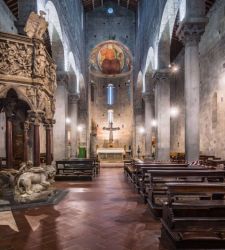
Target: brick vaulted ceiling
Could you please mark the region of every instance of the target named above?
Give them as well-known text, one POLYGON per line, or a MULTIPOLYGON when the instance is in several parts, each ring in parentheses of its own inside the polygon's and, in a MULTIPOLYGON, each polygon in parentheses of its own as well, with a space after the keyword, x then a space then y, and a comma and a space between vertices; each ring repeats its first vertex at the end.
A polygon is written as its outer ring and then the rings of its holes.
MULTIPOLYGON (((105 3, 109 0, 82 0, 85 11, 90 11, 94 10, 94 9, 105 5, 103 4, 105 3)), ((138 7, 138 2, 141 0, 111 0, 111 2, 115 2, 116 3, 120 6, 127 8, 131 10, 136 11, 138 7)))

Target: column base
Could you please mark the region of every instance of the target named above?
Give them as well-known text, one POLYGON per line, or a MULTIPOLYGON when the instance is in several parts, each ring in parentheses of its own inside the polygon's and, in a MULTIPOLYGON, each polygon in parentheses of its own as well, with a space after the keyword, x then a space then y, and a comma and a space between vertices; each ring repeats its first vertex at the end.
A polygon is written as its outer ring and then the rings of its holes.
POLYGON ((170 150, 168 149, 159 149, 156 156, 156 159, 160 161, 169 161, 170 159, 170 150))

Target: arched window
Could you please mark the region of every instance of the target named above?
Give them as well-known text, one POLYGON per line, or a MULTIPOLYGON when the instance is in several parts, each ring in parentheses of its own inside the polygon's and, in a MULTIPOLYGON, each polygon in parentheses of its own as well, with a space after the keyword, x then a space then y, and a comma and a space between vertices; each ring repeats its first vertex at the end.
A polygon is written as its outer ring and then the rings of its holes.
POLYGON ((113 105, 114 103, 114 85, 112 84, 108 84, 107 89, 107 104, 109 105, 113 105))

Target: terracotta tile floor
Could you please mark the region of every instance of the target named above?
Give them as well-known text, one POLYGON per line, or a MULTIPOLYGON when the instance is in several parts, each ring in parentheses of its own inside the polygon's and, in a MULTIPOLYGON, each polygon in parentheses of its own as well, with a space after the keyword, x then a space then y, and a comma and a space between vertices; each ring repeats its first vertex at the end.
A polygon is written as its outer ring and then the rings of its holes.
POLYGON ((14 212, 0 213, 0 250, 21 250, 25 249, 40 250, 110 250, 154 250, 163 249, 159 247, 160 225, 159 221, 154 220, 146 205, 144 205, 137 194, 133 192, 131 187, 124 178, 122 169, 108 169, 102 169, 100 176, 93 181, 75 182, 70 181, 66 182, 58 182, 55 184, 57 188, 64 188, 70 190, 67 195, 57 206, 44 206, 39 208, 15 211, 14 212))

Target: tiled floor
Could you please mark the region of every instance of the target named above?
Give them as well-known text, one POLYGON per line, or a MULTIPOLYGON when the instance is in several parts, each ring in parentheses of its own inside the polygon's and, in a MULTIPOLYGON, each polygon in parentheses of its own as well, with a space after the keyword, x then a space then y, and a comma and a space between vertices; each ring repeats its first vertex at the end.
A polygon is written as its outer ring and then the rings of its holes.
POLYGON ((25 210, 10 212, 0 213, 0 250, 58 250, 141 250, 156 250, 163 249, 159 247, 160 225, 159 221, 154 220, 146 205, 140 200, 139 196, 132 191, 131 187, 124 178, 122 169, 113 169, 107 168, 102 170, 100 176, 91 182, 57 182, 55 185, 59 188, 69 189, 69 193, 58 205, 25 210))

